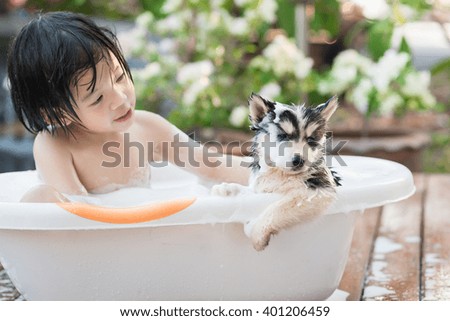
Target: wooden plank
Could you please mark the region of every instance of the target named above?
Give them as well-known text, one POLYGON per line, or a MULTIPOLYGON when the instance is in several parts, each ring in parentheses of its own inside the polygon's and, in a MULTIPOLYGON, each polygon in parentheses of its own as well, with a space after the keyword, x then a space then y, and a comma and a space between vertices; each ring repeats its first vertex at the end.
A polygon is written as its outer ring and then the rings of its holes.
POLYGON ((0 265, 0 301, 10 301, 19 299, 21 296, 20 294, 14 286, 8 276, 6 272, 3 268, 1 264, 0 265))
POLYGON ((418 173, 415 177, 416 193, 411 197, 403 201, 386 205, 383 208, 378 234, 375 242, 370 265, 364 289, 363 300, 399 300, 403 301, 410 300, 419 301, 420 285, 421 241, 422 204, 424 189, 424 176, 418 173))
POLYGON ((450 300, 450 175, 437 174, 435 175, 429 175, 427 190, 424 207, 424 238, 422 264, 422 300, 450 300))
POLYGON ((381 207, 366 210, 364 214, 360 215, 356 218, 354 233, 348 259, 344 273, 338 288, 343 291, 348 292, 347 301, 357 301, 361 299, 362 292, 366 271, 369 261, 380 218, 381 212, 381 207))

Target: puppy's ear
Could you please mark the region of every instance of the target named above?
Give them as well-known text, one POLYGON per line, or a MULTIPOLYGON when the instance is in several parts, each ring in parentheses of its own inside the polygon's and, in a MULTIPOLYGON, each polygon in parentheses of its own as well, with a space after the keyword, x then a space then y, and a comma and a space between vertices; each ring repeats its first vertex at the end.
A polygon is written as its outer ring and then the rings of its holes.
POLYGON ((261 122, 262 120, 266 115, 266 114, 275 109, 275 104, 272 102, 263 98, 260 96, 254 93, 253 92, 248 101, 250 114, 250 120, 253 124, 257 124, 261 122))
POLYGON ((332 115, 336 110, 338 107, 338 100, 337 96, 334 96, 331 98, 326 102, 316 107, 316 108, 320 113, 325 120, 328 121, 332 115))

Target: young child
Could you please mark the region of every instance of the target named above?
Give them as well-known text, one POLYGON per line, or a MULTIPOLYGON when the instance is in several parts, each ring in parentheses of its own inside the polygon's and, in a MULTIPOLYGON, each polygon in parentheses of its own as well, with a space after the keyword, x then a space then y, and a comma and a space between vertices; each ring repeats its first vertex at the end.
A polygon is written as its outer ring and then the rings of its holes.
POLYGON ((83 195, 106 192, 125 186, 148 186, 150 175, 149 161, 167 161, 177 164, 202 177, 217 181, 236 182, 246 184, 250 170, 241 164, 242 158, 219 154, 213 155, 203 146, 193 141, 159 115, 144 111, 135 110, 136 97, 130 70, 122 54, 116 37, 110 30, 98 26, 91 20, 83 15, 66 12, 55 12, 40 15, 25 26, 16 37, 9 54, 8 69, 12 98, 17 115, 29 131, 37 134, 34 145, 34 156, 37 170, 44 184, 29 191, 22 200, 30 202, 49 202, 68 201, 63 195, 83 195))

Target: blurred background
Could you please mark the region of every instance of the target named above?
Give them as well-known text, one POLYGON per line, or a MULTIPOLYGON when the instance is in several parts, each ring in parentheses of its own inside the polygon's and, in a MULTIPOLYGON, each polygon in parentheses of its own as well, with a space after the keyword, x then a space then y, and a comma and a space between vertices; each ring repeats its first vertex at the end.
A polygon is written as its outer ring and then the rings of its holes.
POLYGON ((333 95, 339 95, 341 106, 329 125, 334 137, 329 146, 331 152, 380 157, 401 162, 414 171, 435 172, 450 172, 450 141, 449 134, 450 96, 450 0, 315 0, 214 0, 210 1, 190 0, 71 0, 0 0, 0 172, 34 169, 32 150, 34 137, 18 123, 10 100, 6 72, 6 63, 8 47, 15 34, 37 12, 67 10, 86 14, 115 31, 132 70, 138 101, 137 108, 159 113, 199 141, 221 141, 226 152, 247 153, 244 149, 230 150, 225 146, 232 141, 245 142, 251 138, 248 121, 247 98, 253 92, 284 103, 315 105, 325 101, 333 95), (334 148, 342 140, 347 142, 341 150, 334 148))

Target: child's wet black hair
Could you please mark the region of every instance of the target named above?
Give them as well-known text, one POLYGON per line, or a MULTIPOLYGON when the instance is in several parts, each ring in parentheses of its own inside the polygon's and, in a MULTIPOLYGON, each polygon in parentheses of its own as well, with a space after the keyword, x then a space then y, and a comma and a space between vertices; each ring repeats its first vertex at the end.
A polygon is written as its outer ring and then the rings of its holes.
POLYGON ((19 119, 29 131, 36 133, 46 130, 52 132, 51 128, 58 126, 62 127, 66 133, 70 132, 66 125, 65 120, 78 121, 75 101, 70 88, 77 84, 78 79, 87 70, 93 70, 93 77, 88 89, 94 91, 97 77, 95 65, 102 59, 110 59, 110 53, 114 55, 125 72, 132 79, 128 64, 123 56, 116 36, 108 29, 97 25, 90 19, 84 15, 67 12, 53 12, 41 14, 30 22, 19 32, 10 49, 8 59, 8 74, 13 104, 19 119))

